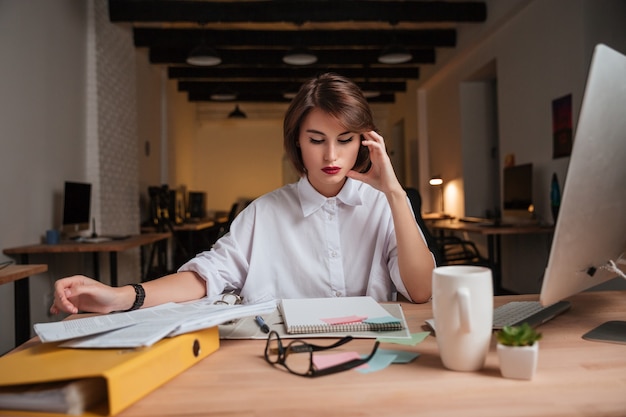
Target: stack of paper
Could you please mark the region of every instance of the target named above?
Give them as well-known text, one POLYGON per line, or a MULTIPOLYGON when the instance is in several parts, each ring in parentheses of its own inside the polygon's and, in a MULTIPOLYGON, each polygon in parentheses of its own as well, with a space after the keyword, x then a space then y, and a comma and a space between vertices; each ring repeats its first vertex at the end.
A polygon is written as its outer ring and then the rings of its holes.
POLYGON ((204 299, 189 303, 169 303, 154 307, 137 310, 49 323, 39 323, 34 325, 35 331, 43 343, 65 341, 62 346, 76 348, 128 348, 150 346, 165 337, 170 337, 216 326, 239 318, 270 313, 276 309, 276 303, 272 301, 257 304, 237 305, 216 305, 204 299))

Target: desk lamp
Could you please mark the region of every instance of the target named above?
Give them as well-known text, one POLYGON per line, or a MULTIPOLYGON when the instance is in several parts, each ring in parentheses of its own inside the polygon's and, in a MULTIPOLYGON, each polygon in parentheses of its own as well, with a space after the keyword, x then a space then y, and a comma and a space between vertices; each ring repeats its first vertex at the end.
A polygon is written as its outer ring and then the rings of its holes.
POLYGON ((444 201, 443 184, 443 180, 441 176, 439 175, 435 175, 429 180, 429 184, 432 186, 438 186, 440 189, 440 193, 441 193, 440 197, 441 203, 441 212, 443 215, 445 211, 444 208, 444 201))

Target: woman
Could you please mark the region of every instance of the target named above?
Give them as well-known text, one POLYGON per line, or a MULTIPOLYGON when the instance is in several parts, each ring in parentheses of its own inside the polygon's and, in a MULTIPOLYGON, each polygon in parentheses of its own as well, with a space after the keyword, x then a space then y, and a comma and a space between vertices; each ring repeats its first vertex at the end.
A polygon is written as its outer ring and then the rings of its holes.
POLYGON ((301 179, 256 199, 232 222, 229 233, 217 241, 213 249, 200 254, 180 268, 178 272, 153 281, 115 288, 83 276, 68 277, 55 282, 55 300, 50 309, 52 313, 87 311, 104 313, 157 305, 168 301, 181 302, 205 297, 217 297, 225 291, 236 291, 249 303, 283 298, 328 297, 370 295, 380 301, 391 300, 396 291, 415 303, 429 301, 431 294, 431 276, 434 260, 416 223, 405 192, 396 177, 381 136, 376 132, 370 107, 357 85, 337 74, 324 74, 305 83, 288 108, 284 122, 284 147, 301 179))

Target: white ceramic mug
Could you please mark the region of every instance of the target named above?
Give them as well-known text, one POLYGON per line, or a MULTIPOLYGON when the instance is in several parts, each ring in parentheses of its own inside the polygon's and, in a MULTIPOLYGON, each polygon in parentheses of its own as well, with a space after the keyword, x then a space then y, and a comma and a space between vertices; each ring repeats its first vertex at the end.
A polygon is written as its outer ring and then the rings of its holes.
POLYGON ((436 338, 442 362, 446 368, 458 371, 476 371, 483 367, 490 344, 493 320, 493 287, 491 270, 485 267, 456 265, 435 268, 432 275, 433 293, 433 310, 436 332, 436 338))

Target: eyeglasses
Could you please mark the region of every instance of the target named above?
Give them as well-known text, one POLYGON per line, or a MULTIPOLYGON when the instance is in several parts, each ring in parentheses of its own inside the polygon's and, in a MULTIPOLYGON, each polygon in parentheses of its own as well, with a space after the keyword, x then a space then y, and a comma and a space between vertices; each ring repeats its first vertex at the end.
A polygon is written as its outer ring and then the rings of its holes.
POLYGON ((299 339, 291 341, 288 345, 284 346, 281 341, 280 337, 276 331, 271 331, 268 337, 264 355, 267 362, 273 365, 281 365, 286 368, 289 372, 299 376, 312 377, 322 376, 347 370, 357 367, 368 362, 375 354, 380 343, 376 342, 372 351, 367 357, 360 359, 354 359, 343 363, 320 369, 316 369, 313 362, 313 352, 328 350, 338 347, 347 343, 353 339, 351 336, 347 336, 328 346, 322 346, 311 344, 299 339))

